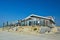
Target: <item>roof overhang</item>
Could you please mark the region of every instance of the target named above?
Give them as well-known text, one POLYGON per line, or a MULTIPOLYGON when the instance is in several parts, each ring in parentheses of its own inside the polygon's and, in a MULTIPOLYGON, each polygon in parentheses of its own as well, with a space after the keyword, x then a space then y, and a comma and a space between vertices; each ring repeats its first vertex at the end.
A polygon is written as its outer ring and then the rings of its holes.
POLYGON ((55 23, 53 17, 52 18, 40 16, 33 14, 23 19, 24 20, 31 18, 32 16, 45 19, 51 20, 54 24, 55 23))

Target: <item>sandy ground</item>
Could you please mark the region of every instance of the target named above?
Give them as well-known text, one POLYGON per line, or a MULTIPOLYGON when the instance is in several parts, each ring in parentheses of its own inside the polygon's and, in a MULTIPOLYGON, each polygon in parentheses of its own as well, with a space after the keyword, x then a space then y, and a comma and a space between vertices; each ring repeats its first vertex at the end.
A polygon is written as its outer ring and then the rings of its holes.
POLYGON ((35 35, 27 35, 19 34, 12 32, 0 32, 0 40, 60 40, 60 34, 56 33, 57 34, 47 34, 35 35))
MULTIPOLYGON (((53 34, 45 34, 35 35, 31 35, 19 34, 14 32, 10 32, 2 31, 4 32, 0 32, 0 40, 60 40, 60 32, 53 34)), ((60 28, 57 29, 60 31, 60 28)))

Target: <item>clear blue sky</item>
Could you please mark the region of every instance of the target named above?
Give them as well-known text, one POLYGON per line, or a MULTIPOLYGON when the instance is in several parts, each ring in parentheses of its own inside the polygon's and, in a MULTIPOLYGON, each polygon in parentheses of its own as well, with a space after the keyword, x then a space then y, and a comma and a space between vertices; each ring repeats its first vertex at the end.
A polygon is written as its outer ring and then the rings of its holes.
POLYGON ((60 0, 0 0, 0 26, 1 26, 3 22, 9 21, 13 21, 25 18, 26 17, 31 14, 36 14, 42 16, 54 16, 55 18, 56 25, 60 26, 60 0))

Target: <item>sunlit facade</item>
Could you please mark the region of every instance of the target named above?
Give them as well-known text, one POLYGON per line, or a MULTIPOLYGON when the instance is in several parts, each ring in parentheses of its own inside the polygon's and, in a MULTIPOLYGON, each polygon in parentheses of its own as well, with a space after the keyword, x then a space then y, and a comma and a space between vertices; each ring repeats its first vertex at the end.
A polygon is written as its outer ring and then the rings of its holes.
POLYGON ((31 15, 26 18, 22 20, 20 20, 20 24, 18 25, 23 26, 52 26, 54 23, 55 25, 55 23, 52 17, 44 17, 32 14, 33 15, 31 15))

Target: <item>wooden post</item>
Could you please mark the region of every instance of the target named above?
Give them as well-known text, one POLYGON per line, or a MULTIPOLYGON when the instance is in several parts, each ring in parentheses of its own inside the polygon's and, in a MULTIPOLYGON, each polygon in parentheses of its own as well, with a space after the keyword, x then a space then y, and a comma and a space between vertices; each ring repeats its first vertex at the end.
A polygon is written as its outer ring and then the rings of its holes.
POLYGON ((7 27, 8 25, 8 20, 7 22, 7 27))
POLYGON ((19 27, 20 23, 18 19, 18 24, 17 24, 19 27))
POLYGON ((8 24, 9 26, 8 21, 7 22, 8 31, 9 33, 9 29, 8 24))
POLYGON ((24 22, 24 26, 26 26, 25 23, 25 19, 24 22))
POLYGON ((5 23, 3 21, 3 29, 2 29, 4 32, 4 27, 5 23))

